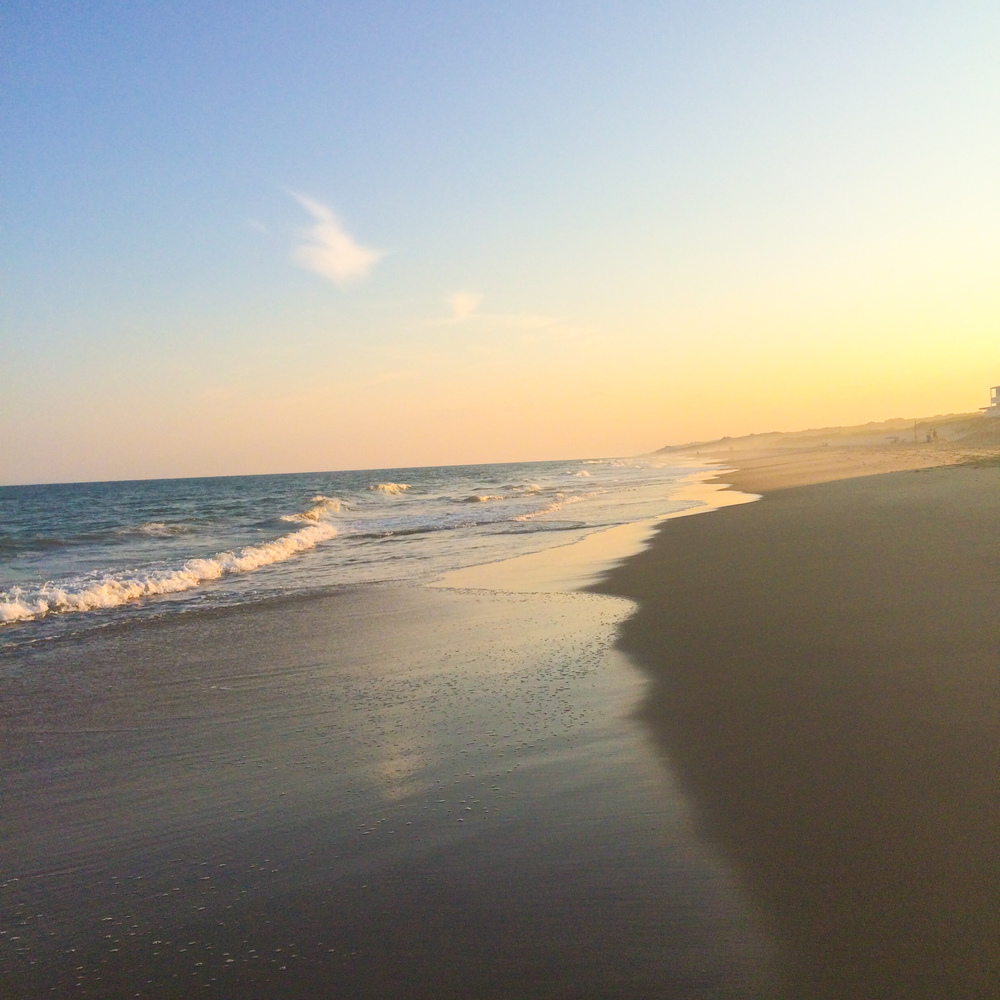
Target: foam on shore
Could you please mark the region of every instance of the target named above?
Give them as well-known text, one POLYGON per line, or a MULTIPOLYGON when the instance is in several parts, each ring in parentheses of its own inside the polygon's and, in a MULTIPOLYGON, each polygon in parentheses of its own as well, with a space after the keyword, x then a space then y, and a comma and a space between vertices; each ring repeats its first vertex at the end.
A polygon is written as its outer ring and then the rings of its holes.
MULTIPOLYGON (((688 503, 687 507, 658 517, 620 525, 595 532, 575 542, 496 562, 467 567, 449 572, 430 586, 453 588, 465 588, 523 592, 570 592, 597 583, 610 568, 641 551, 649 542, 657 525, 668 519, 709 512, 725 507, 759 500, 758 495, 731 490, 723 483, 704 481, 714 473, 702 473, 693 475, 666 500, 688 503)), ((558 507, 585 497, 570 497, 552 506, 558 507)))

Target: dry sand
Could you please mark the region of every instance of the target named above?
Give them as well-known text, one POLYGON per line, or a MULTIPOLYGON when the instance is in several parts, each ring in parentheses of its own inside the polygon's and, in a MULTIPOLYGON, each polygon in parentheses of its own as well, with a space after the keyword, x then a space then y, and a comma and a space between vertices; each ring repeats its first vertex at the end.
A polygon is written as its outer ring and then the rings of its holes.
MULTIPOLYGON (((663 524, 650 548, 613 572, 600 589, 636 600, 641 608, 622 628, 621 645, 653 680, 641 712, 692 801, 704 834, 735 865, 764 921, 783 944, 787 998, 818 1000, 950 1000, 1000 997, 1000 653, 1000 472, 994 467, 951 466, 770 491, 761 502, 663 524)), ((776 483, 842 476, 851 471, 847 460, 798 462, 773 456, 724 479, 761 491, 776 483)))
POLYGON ((662 449, 660 453, 718 462, 726 469, 723 478, 737 489, 758 493, 782 488, 906 470, 993 460, 1000 452, 1000 421, 975 414, 966 414, 928 418, 920 421, 894 420, 851 427, 837 427, 798 432, 759 434, 662 449))

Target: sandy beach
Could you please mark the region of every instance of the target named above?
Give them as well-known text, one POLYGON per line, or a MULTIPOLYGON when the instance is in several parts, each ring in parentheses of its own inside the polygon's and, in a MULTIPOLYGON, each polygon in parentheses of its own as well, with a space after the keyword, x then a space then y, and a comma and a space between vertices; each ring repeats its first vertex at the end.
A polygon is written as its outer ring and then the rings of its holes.
POLYGON ((714 511, 622 527, 558 549, 450 574, 436 586, 378 586, 173 616, 24 649, 0 663, 3 823, 0 835, 0 989, 4 996, 185 997, 625 997, 664 995, 674 1000, 992 998, 1000 996, 997 620, 1000 478, 988 462, 872 476, 870 467, 806 450, 769 461, 683 488, 714 511), (734 479, 763 500, 720 490, 734 479))
MULTIPOLYGON (((997 792, 1000 755, 997 606, 1000 595, 1000 477, 993 467, 956 466, 854 478, 767 492, 761 502, 664 524, 650 548, 612 573, 600 589, 636 600, 641 609, 622 626, 621 647, 645 667, 653 683, 640 711, 694 806, 701 833, 733 864, 758 912, 783 948, 784 996, 819 998, 992 998, 1000 995, 1000 805, 997 792)), ((745 488, 767 489, 768 477, 749 470, 733 478, 745 488)), ((808 482, 808 462, 796 474, 808 482)))

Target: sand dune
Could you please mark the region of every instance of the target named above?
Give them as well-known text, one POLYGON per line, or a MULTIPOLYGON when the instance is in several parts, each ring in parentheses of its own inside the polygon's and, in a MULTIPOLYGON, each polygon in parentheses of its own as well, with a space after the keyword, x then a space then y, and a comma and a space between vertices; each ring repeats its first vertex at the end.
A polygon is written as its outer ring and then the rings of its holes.
POLYGON ((718 461, 728 469, 723 478, 738 489, 759 492, 768 490, 890 472, 990 460, 1000 454, 1000 421, 975 414, 935 416, 918 420, 901 419, 848 427, 836 427, 793 432, 775 432, 664 447, 657 454, 680 454, 718 461))

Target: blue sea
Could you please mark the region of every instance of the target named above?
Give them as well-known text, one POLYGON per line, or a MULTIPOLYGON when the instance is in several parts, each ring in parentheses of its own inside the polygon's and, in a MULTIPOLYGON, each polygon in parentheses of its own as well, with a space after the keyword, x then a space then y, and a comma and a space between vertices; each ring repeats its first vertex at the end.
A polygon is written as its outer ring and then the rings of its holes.
POLYGON ((681 482, 700 469, 655 457, 210 478, 0 487, 0 649, 158 616, 360 585, 429 581, 450 570, 570 543, 606 527, 658 517, 693 505, 670 498, 681 482))

